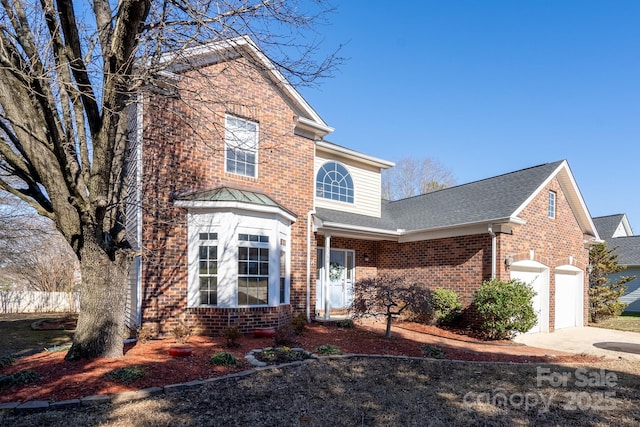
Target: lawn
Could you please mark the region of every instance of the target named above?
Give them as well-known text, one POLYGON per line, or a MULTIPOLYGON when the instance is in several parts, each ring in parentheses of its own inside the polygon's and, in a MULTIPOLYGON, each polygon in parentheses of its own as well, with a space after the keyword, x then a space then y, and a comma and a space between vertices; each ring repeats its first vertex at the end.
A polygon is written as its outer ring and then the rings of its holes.
MULTIPOLYGON (((640 363, 621 360, 600 361, 589 363, 563 363, 557 357, 550 363, 498 363, 427 359, 418 357, 339 356, 310 361, 300 364, 253 370, 251 374, 230 379, 223 379, 190 389, 127 403, 89 406, 22 415, 0 412, 0 425, 23 426, 73 425, 94 426, 219 426, 344 426, 505 425, 636 426, 640 415, 640 363)), ((326 329, 324 340, 336 339, 344 347, 353 344, 353 339, 344 338, 354 330, 326 329)), ((397 349, 400 339, 388 341, 378 338, 387 350, 397 349)), ((35 340, 29 346, 33 349, 51 344, 35 340)), ((68 339, 69 335, 63 331, 50 331, 60 335, 57 339, 68 339)), ((496 345, 490 351, 493 358, 504 345, 496 345)), ((149 366, 149 374, 158 376, 162 372, 149 366)), ((190 358, 181 362, 184 369, 195 360, 190 358)), ((61 380, 72 381, 68 369, 61 380)), ((382 354, 370 344, 369 353, 382 354)), ((28 326, 33 319, 26 319, 22 327, 28 326)), ((253 339, 242 348, 252 348, 253 339)), ((12 327, 16 324, 4 323, 0 327, 12 327)), ((0 322, 16 322, 3 317, 0 322)), ((34 386, 32 395, 40 391, 34 386)))
POLYGON ((597 323, 589 323, 591 324, 588 326, 625 331, 637 332, 640 333, 640 313, 627 312, 619 316, 603 320, 597 323))
POLYGON ((186 391, 118 405, 101 405, 26 415, 0 415, 0 425, 18 427, 54 425, 110 426, 379 426, 456 426, 479 425, 508 426, 517 425, 636 426, 640 415, 638 392, 640 388, 640 368, 637 363, 615 361, 593 365, 505 364, 398 358, 355 357, 351 358, 323 359, 299 365, 260 370, 248 376, 213 383, 186 391))
POLYGON ((32 323, 41 319, 49 319, 60 318, 60 313, 54 314, 34 313, 32 314, 0 314, 0 357, 5 356, 20 357, 41 352, 46 349, 70 345, 73 335, 73 331, 59 330, 31 330, 32 323))

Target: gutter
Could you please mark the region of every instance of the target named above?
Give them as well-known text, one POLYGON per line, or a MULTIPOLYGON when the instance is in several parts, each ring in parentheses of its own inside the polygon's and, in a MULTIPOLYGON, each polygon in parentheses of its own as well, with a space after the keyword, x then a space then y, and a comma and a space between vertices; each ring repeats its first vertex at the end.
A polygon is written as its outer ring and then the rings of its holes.
POLYGON ((310 210, 307 215, 307 249, 306 272, 306 314, 307 322, 310 323, 311 322, 310 309, 311 299, 310 295, 311 289, 311 246, 312 224, 311 220, 313 215, 315 215, 315 210, 310 210))
POLYGON ((488 232, 491 236, 492 240, 492 244, 491 265, 491 278, 494 279, 496 278, 496 260, 497 256, 496 253, 497 243, 497 239, 496 235, 493 231, 493 227, 492 229, 493 224, 490 223, 488 226, 488 232))

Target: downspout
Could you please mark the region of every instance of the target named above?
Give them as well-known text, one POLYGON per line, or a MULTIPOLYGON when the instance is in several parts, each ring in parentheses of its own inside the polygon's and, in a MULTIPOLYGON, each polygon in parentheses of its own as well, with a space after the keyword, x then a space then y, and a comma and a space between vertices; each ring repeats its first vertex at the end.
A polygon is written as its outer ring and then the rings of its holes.
POLYGON ((492 224, 488 224, 488 232, 490 235, 492 239, 491 260, 491 278, 494 279, 496 278, 496 258, 497 239, 496 235, 493 231, 492 226, 492 224))
POLYGON ((311 322, 310 310, 311 296, 310 298, 311 286, 311 246, 312 224, 311 218, 315 214, 315 210, 310 210, 307 215, 307 242, 306 279, 306 314, 307 322, 311 322))

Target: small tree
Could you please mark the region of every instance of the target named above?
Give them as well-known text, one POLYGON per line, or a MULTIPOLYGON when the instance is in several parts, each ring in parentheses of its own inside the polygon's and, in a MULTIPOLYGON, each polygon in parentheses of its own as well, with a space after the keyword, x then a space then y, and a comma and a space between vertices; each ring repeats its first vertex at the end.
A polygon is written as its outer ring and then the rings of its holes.
POLYGON ((495 279, 484 281, 475 294, 473 304, 480 317, 480 329, 491 339, 510 339, 518 332, 525 332, 531 329, 537 322, 537 315, 534 310, 532 301, 536 293, 531 286, 515 279, 506 282, 495 279))
POLYGON ((408 284, 403 277, 388 275, 379 275, 372 278, 361 279, 355 283, 355 296, 351 308, 351 312, 354 318, 378 316, 382 315, 386 317, 386 325, 385 338, 390 339, 392 318, 408 310, 418 313, 431 312, 431 299, 429 290, 416 284, 408 284))
POLYGON ((636 276, 620 276, 612 280, 609 276, 625 269, 627 267, 618 265, 618 255, 614 253, 616 248, 608 249, 606 243, 601 243, 591 247, 589 256, 591 269, 589 276, 589 314, 591 322, 596 323, 608 317, 619 316, 627 305, 618 300, 623 295, 626 289, 626 284, 636 278, 636 276))

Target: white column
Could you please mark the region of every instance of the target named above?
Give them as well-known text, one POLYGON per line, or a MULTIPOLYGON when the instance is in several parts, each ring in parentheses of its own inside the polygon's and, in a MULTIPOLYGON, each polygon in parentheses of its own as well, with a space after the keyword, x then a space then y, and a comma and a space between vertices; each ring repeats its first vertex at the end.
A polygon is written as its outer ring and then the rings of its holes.
POLYGON ((330 313, 329 282, 330 253, 331 251, 331 234, 325 234, 324 255, 324 271, 323 284, 324 306, 324 319, 329 321, 330 317, 330 313))

